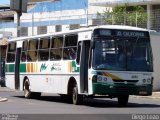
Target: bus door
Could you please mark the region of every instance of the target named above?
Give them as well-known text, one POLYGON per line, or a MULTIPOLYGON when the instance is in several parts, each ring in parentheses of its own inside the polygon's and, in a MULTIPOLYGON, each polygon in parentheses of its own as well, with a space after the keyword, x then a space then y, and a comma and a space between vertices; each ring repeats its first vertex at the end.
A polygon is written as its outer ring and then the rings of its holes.
POLYGON ((80 58, 79 60, 81 61, 79 61, 80 67, 80 89, 81 93, 87 93, 88 91, 88 70, 89 62, 89 58, 90 54, 89 56, 90 46, 90 41, 88 40, 89 41, 85 41, 79 42, 78 46, 78 50, 80 58))
POLYGON ((18 41, 17 44, 16 54, 15 61, 15 74, 14 72, 15 76, 15 89, 18 89, 16 90, 20 89, 20 65, 21 51, 22 45, 22 41, 18 41))

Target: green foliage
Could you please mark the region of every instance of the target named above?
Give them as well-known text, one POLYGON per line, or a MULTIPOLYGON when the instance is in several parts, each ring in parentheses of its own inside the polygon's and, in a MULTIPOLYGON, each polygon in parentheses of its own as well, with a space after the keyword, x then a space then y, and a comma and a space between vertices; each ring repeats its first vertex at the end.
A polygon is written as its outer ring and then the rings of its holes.
POLYGON ((131 26, 146 27, 147 25, 147 14, 144 9, 143 7, 139 6, 128 6, 128 4, 123 5, 125 6, 117 6, 112 9, 113 10, 107 9, 105 10, 103 14, 97 13, 97 14, 101 19, 102 17, 103 22, 106 24, 112 24, 127 25, 131 26))

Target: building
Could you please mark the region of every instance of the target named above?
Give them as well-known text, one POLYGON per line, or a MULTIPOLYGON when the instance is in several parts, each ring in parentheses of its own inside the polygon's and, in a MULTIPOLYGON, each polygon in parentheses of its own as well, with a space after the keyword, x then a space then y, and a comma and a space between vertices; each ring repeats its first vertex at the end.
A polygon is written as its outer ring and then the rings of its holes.
MULTIPOLYGON (((27 13, 23 13, 21 17, 21 31, 20 35, 23 36, 27 36, 41 34, 57 32, 67 30, 76 29, 81 27, 85 27, 89 25, 93 25, 94 22, 96 18, 97 11, 101 12, 105 9, 100 6, 90 6, 90 3, 94 0, 80 0, 82 1, 76 0, 57 0, 52 2, 48 2, 36 3, 32 2, 28 4, 28 11, 27 13)), ((0 31, 12 32, 14 38, 15 37, 17 36, 16 27, 17 18, 17 14, 15 12, 14 16, 14 20, 7 22, 4 21, 0 23, 0 31)))
MULTIPOLYGON (((146 10, 148 18, 147 22, 147 26, 143 27, 146 28, 154 30, 159 31, 160 31, 160 1, 158 0, 111 0, 113 1, 107 0, 73 0, 67 1, 69 0, 56 0, 49 2, 35 3, 34 0, 29 0, 31 1, 28 5, 28 11, 27 13, 23 13, 21 17, 21 31, 20 35, 23 36, 27 36, 41 34, 50 33, 67 30, 76 29, 82 27, 93 25, 107 24, 109 23, 104 23, 102 19, 104 19, 97 16, 97 12, 102 13, 107 9, 105 8, 112 8, 118 5, 123 5, 126 3, 132 6, 133 5, 142 5, 146 10)), ((12 18, 11 16, 4 20, 0 20, 0 32, 11 32, 13 37, 16 37, 17 35, 16 29, 17 17, 16 13, 12 11, 12 18)), ((140 27, 142 26, 138 26, 136 27, 140 27)), ((0 8, 2 7, 1 5, 0 8)), ((2 13, 1 11, 0 14, 2 13)))

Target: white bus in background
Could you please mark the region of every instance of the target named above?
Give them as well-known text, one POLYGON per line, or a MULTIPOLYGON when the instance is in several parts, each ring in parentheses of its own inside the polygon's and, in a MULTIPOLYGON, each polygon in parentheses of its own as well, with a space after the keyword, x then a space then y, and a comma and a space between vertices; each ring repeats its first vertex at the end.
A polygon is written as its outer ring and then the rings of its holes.
POLYGON ((48 93, 56 93, 65 96, 75 104, 80 104, 83 100, 84 97, 94 97, 101 96, 112 98, 117 97, 120 105, 123 106, 127 105, 128 101, 129 95, 152 95, 152 86, 153 80, 152 73, 153 69, 152 58, 152 54, 150 42, 150 36, 148 31, 144 29, 125 26, 115 26, 109 25, 107 26, 101 26, 85 28, 77 30, 73 30, 68 32, 62 32, 58 33, 18 38, 9 40, 6 62, 6 85, 12 89, 23 90, 25 98, 39 97, 43 92, 48 93))

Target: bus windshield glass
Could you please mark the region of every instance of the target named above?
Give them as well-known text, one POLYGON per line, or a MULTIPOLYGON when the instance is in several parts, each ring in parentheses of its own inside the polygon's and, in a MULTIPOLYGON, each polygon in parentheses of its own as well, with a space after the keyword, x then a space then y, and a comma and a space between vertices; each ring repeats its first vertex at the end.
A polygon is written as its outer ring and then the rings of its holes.
POLYGON ((94 39, 95 45, 95 47, 93 51, 93 68, 97 70, 112 70, 131 71, 152 71, 152 54, 151 50, 150 41, 149 37, 114 37, 110 38, 104 37, 98 37, 94 39))

